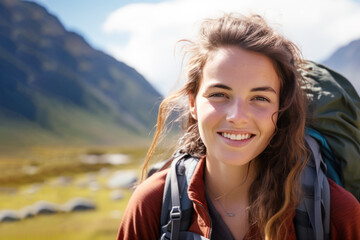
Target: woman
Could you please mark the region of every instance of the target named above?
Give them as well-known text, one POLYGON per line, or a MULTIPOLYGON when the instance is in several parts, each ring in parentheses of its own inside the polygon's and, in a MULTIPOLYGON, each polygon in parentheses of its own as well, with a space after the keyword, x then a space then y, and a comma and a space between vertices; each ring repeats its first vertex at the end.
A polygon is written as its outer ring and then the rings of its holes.
MULTIPOLYGON (((194 204, 194 212, 189 230, 210 239, 296 239, 293 221, 296 207, 301 195, 300 177, 308 158, 304 138, 306 100, 301 90, 302 78, 297 71, 302 63, 299 50, 294 44, 270 28, 260 16, 245 17, 227 13, 222 18, 205 20, 201 27, 199 37, 194 41, 187 41, 186 52, 189 56, 186 71, 187 77, 186 82, 181 89, 164 99, 160 107, 156 133, 145 163, 144 170, 157 144, 158 138, 163 131, 166 120, 174 109, 181 109, 185 132, 179 143, 177 150, 201 158, 189 185, 188 195, 194 204), (182 106, 184 99, 188 99, 188 105, 182 106)), ((117 239, 158 239, 160 235, 160 215, 164 185, 167 169, 155 174, 142 183, 135 191, 124 214, 117 239)), ((360 239, 359 221, 353 221, 360 218, 360 206, 353 196, 329 180, 331 196, 331 239, 360 239)))

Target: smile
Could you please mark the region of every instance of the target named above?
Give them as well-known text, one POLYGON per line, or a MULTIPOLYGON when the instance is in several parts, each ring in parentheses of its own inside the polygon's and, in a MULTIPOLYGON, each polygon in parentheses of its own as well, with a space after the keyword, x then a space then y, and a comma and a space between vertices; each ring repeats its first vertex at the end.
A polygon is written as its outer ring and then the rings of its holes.
POLYGON ((244 140, 248 139, 252 137, 252 135, 248 133, 244 134, 237 134, 222 132, 221 135, 226 138, 233 140, 244 140))

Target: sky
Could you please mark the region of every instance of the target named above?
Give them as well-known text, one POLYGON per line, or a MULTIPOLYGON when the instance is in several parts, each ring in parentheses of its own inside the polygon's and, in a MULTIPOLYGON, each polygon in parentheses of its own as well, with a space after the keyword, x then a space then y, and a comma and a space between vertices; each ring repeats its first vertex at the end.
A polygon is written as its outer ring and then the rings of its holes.
POLYGON ((47 8, 50 13, 56 15, 64 25, 66 29, 81 34, 91 46, 110 55, 134 68, 144 76, 161 94, 166 95, 175 88, 174 84, 181 76, 182 56, 176 47, 176 42, 181 39, 190 39, 196 35, 199 23, 205 18, 219 16, 225 12, 235 11, 247 15, 251 13, 261 14, 272 27, 299 46, 302 51, 304 58, 316 61, 322 61, 329 57, 335 50, 360 37, 360 0, 235 0, 136 0, 130 1, 122 0, 32 0, 47 8))

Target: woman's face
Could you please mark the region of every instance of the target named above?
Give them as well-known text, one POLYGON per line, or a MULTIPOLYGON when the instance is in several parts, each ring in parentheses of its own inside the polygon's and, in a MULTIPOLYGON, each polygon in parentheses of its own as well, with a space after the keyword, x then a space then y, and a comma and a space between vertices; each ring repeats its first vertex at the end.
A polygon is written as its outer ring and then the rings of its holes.
POLYGON ((207 150, 207 161, 221 161, 225 164, 239 166, 246 164, 257 157, 266 147, 269 143, 274 133, 278 114, 279 104, 280 80, 270 59, 264 55, 239 48, 234 46, 221 48, 212 55, 204 67, 203 72, 203 76, 196 99, 190 96, 190 110, 193 117, 198 121, 198 125, 201 138, 205 145, 207 150))

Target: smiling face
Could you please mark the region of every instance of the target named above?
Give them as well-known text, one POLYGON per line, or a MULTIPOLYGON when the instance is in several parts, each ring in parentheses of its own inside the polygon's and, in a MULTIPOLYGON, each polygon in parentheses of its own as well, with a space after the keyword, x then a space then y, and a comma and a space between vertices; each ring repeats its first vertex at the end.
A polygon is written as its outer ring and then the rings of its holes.
POLYGON ((274 133, 279 107, 280 80, 270 59, 264 55, 242 49, 238 47, 233 46, 231 47, 223 47, 214 52, 203 68, 203 76, 196 98, 190 97, 190 110, 191 114, 198 122, 199 131, 201 138, 207 149, 206 153, 208 162, 221 162, 228 165, 239 166, 245 165, 258 156, 268 145, 274 133))

